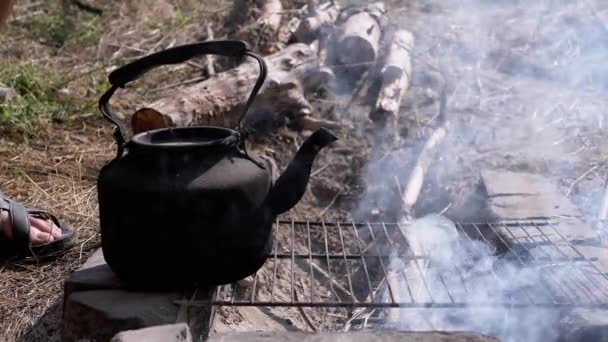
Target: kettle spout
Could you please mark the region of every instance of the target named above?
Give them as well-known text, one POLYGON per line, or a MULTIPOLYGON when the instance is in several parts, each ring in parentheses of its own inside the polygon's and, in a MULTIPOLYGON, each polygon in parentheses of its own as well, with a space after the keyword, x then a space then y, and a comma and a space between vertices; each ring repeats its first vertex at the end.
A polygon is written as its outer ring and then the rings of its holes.
POLYGON ((312 165, 316 156, 322 148, 338 139, 336 135, 330 130, 322 127, 313 133, 303 144, 297 152, 295 156, 281 176, 277 180, 275 184, 268 194, 265 202, 272 212, 276 215, 286 212, 298 203, 306 190, 309 181, 312 165))

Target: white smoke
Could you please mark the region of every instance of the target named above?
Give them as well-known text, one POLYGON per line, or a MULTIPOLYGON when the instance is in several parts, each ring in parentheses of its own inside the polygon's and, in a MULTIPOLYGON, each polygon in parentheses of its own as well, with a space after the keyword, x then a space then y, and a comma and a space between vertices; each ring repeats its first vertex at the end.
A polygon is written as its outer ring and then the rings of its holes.
MULTIPOLYGON (((594 216, 599 208, 606 171, 606 123, 608 103, 605 94, 608 87, 608 25, 608 2, 593 0, 568 1, 562 0, 523 1, 459 0, 421 0, 407 6, 397 0, 391 5, 408 7, 405 11, 388 10, 395 21, 416 33, 413 83, 408 92, 417 91, 416 79, 425 79, 425 63, 448 67, 451 90, 448 110, 452 119, 450 132, 431 168, 437 175, 434 180, 442 189, 483 168, 517 169, 544 174, 568 187, 577 180, 571 195, 585 216, 594 216), (594 164, 595 170, 582 179, 576 179, 594 164)), ((557 339, 560 312, 540 307, 516 308, 508 306, 516 297, 521 303, 531 299, 548 301, 548 294, 537 268, 530 265, 522 266, 516 258, 507 259, 494 256, 491 247, 481 241, 472 241, 458 233, 454 224, 438 216, 429 216, 417 219, 405 232, 414 251, 431 256, 429 264, 418 264, 416 268, 428 268, 428 283, 424 284, 412 269, 415 261, 394 259, 390 268, 407 271, 408 283, 414 282, 418 302, 450 302, 452 298, 445 291, 446 285, 458 302, 472 304, 460 309, 401 309, 398 324, 400 330, 470 330, 498 336, 504 341, 553 341, 557 339), (463 288, 459 273, 466 275, 468 288, 463 288), (439 295, 431 299, 428 292, 439 295)), ((373 154, 366 170, 366 184, 380 185, 385 189, 367 193, 358 204, 354 216, 359 220, 372 219, 373 209, 390 209, 398 199, 389 190, 405 184, 416 148, 410 146, 392 154, 373 154)), ((401 112, 401 117, 415 117, 412 122, 430 118, 436 114, 435 105, 401 112)), ((566 277, 572 266, 564 265, 553 274, 554 282, 566 277)), ((399 293, 406 294, 409 290, 404 287, 399 293)), ((418 201, 426 199, 423 192, 418 201)))
POLYGON ((521 304, 533 302, 550 302, 547 295, 548 290, 537 269, 530 267, 522 267, 518 262, 501 259, 493 255, 492 251, 487 244, 464 237, 452 222, 440 216, 432 215, 417 219, 413 224, 403 227, 403 233, 408 239, 413 253, 429 256, 428 264, 412 265, 418 260, 406 261, 395 258, 391 264, 392 269, 404 270, 409 275, 407 283, 402 279, 399 283, 399 293, 403 295, 412 292, 416 302, 427 303, 468 303, 464 308, 400 309, 397 327, 401 330, 419 331, 428 330, 453 331, 471 331, 498 337, 504 342, 543 342, 556 340, 558 332, 555 328, 561 318, 557 311, 540 307, 510 308, 508 304, 521 304), (424 282, 419 273, 427 273, 424 282))

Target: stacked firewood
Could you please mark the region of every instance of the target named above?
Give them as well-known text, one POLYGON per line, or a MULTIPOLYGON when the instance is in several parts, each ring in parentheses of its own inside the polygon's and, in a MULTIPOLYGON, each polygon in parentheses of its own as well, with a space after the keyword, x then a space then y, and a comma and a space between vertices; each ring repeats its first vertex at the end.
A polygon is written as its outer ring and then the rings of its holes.
MULTIPOLYGON (((398 135, 397 122, 401 100, 409 85, 411 70, 410 52, 414 43, 413 35, 407 31, 393 28, 386 24, 384 3, 379 2, 361 6, 351 6, 343 8, 335 1, 322 2, 311 1, 299 12, 304 14, 285 20, 284 16, 295 11, 286 11, 278 0, 258 0, 250 3, 254 8, 248 12, 258 16, 254 23, 238 31, 236 37, 246 41, 258 52, 264 56, 269 68, 267 81, 248 113, 245 124, 261 130, 259 122, 290 120, 299 129, 313 130, 321 126, 336 129, 346 126, 344 122, 337 122, 324 114, 316 113, 307 94, 320 87, 329 89, 346 84, 353 85, 362 80, 380 80, 381 89, 370 111, 369 119, 380 127, 386 127, 391 133, 387 135, 396 139, 398 135)), ((197 125, 212 125, 228 127, 235 127, 248 95, 258 74, 257 64, 252 61, 246 61, 225 72, 213 73, 206 79, 198 83, 181 87, 179 91, 151 103, 131 116, 131 126, 134 134, 156 128, 197 125)))

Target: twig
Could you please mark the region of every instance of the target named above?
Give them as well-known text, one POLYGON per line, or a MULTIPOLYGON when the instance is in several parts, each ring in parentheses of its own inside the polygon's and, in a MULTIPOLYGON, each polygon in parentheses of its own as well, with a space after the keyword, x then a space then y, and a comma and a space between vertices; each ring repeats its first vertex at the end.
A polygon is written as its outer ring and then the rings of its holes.
POLYGON ((336 193, 328 205, 322 210, 318 216, 319 217, 323 217, 328 210, 334 205, 337 199, 342 193, 343 190, 342 189, 336 193))
POLYGON ((149 49, 147 54, 152 54, 169 36, 161 36, 161 38, 157 41, 153 47, 149 49))
POLYGON ((453 202, 450 202, 443 210, 439 212, 439 214, 440 216, 444 214, 450 209, 453 204, 453 202))
MULTIPOLYGON (((370 71, 366 70, 363 74, 361 78, 357 83, 352 94, 345 107, 346 112, 350 111, 351 107, 360 96, 360 95, 365 87, 366 84, 370 81, 372 77, 370 71)), ((376 63, 374 63, 370 65, 374 65, 376 63)))
POLYGON ((366 315, 364 320, 363 327, 364 329, 368 327, 367 326, 369 320, 373 314, 376 310, 377 309, 373 309, 369 312, 370 313, 366 315))
MULTIPOLYGON (((361 309, 353 313, 351 317, 346 321, 343 332, 346 332, 350 330, 350 327, 353 321, 359 319, 360 317, 371 316, 376 309, 371 309, 370 313, 368 315, 364 315, 365 311, 370 310, 370 308, 361 308, 361 309)), ((386 280, 385 276, 380 282, 377 287, 376 289, 372 290, 371 295, 371 299, 372 303, 375 302, 376 298, 377 295, 380 294, 380 290, 386 280)))
POLYGON ((323 166, 311 173, 310 178, 316 177, 315 176, 323 171, 330 166, 328 165, 330 164, 327 164, 323 166))
POLYGON ((49 198, 52 198, 52 196, 46 191, 37 183, 24 171, 21 171, 22 174, 37 188, 42 192, 49 198))
POLYGON ((347 289, 330 276, 324 269, 314 263, 313 263, 308 260, 304 259, 305 260, 301 260, 306 263, 306 266, 311 267, 313 268, 329 281, 332 283, 335 288, 339 290, 345 295, 351 298, 355 298, 353 294, 347 289))
MULTIPOLYGON (((300 314, 306 323, 312 331, 317 332, 318 330, 310 318, 306 313, 303 308, 304 307, 298 306, 297 308, 300 314)), ((297 293, 297 291, 294 291, 294 294, 296 302, 298 302, 299 301, 297 293)))
POLYGON ((566 193, 566 197, 568 197, 571 193, 576 185, 589 174, 595 170, 598 166, 599 165, 595 165, 588 170, 575 180, 569 187, 566 193))
POLYGON ((82 259, 83 250, 85 245, 91 240, 97 236, 98 235, 94 234, 93 235, 83 242, 82 242, 80 247, 79 254, 78 263, 80 263, 82 259))

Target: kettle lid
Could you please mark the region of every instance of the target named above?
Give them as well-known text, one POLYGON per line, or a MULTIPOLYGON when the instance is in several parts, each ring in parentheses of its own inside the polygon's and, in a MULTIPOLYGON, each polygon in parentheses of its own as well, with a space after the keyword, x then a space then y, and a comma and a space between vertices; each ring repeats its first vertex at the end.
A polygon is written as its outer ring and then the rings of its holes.
POLYGON ((160 150, 165 149, 169 149, 173 150, 178 149, 199 148, 206 147, 236 147, 239 141, 239 133, 232 129, 220 127, 206 126, 197 126, 195 127, 163 128, 139 133, 131 138, 130 145, 138 148, 160 150))

